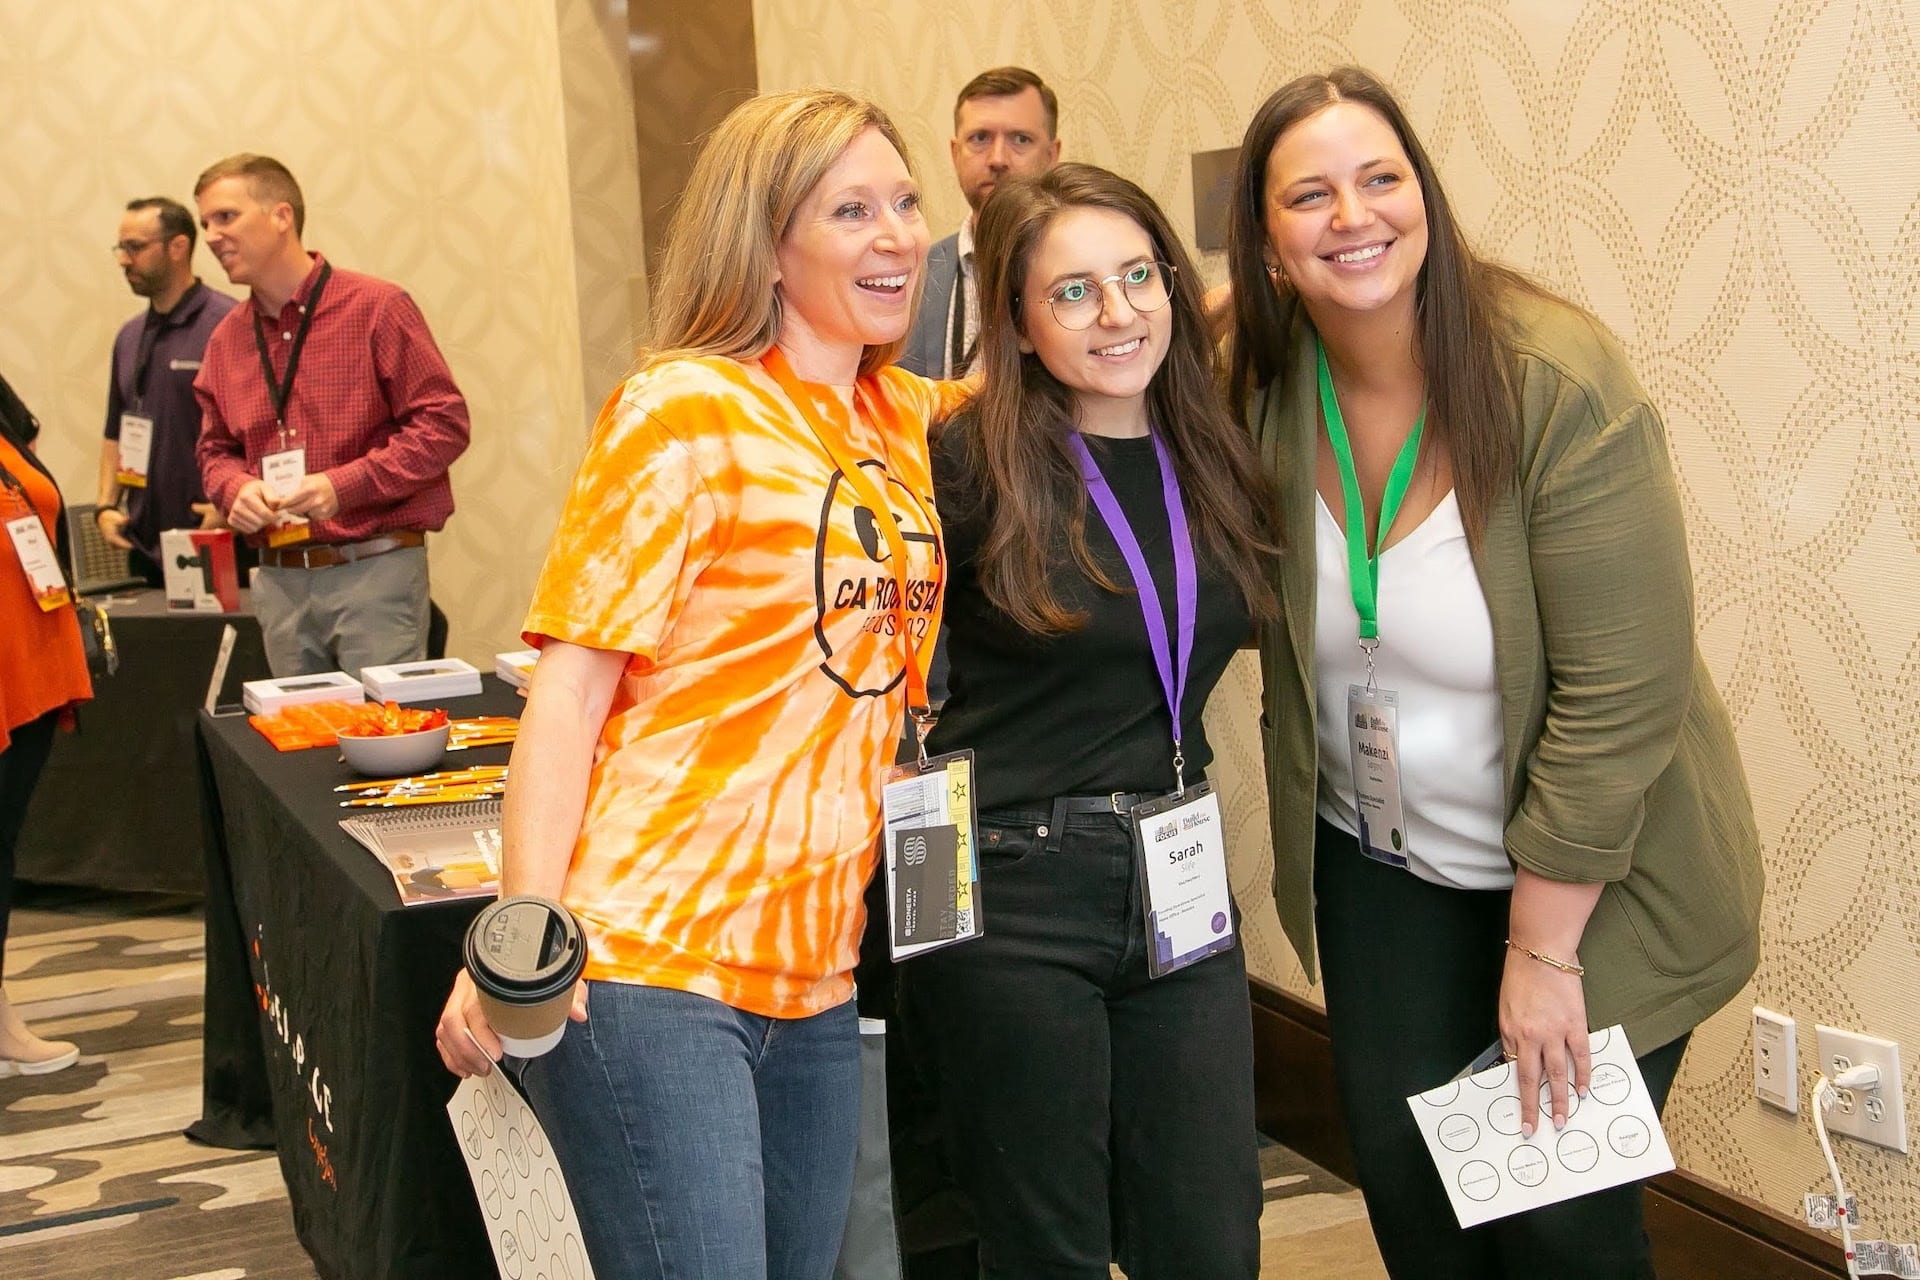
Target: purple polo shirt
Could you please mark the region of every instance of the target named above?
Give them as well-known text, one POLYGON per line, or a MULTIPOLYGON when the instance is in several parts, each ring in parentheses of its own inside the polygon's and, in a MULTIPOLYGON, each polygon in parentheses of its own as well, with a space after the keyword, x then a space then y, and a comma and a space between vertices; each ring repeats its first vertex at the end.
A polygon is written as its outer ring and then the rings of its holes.
POLYGON ((151 308, 124 324, 115 340, 104 434, 107 440, 118 440, 122 412, 135 412, 154 419, 147 487, 123 489, 122 501, 130 518, 124 534, 157 563, 159 534, 164 529, 198 528, 200 520, 190 507, 204 498, 195 452, 202 414, 193 389, 209 336, 217 324, 237 305, 237 300, 196 281, 169 313, 161 316, 151 308), (140 364, 150 342, 142 395, 140 364))

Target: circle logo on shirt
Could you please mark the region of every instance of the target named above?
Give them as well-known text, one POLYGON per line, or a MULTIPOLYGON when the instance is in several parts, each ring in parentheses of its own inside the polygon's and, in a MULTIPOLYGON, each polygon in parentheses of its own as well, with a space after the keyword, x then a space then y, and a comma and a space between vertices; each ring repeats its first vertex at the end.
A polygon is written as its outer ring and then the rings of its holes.
POLYGON ((896 604, 904 587, 904 613, 915 644, 923 641, 937 597, 939 582, 927 572, 941 562, 938 535, 922 530, 921 508, 932 509, 931 498, 919 503, 877 460, 867 459, 858 465, 887 500, 913 563, 904 574, 898 570, 879 517, 837 469, 832 474, 821 507, 815 545, 816 614, 813 631, 823 655, 821 670, 851 697, 883 696, 904 680, 904 647, 899 640, 896 604), (881 637, 886 645, 886 660, 876 662, 870 637, 881 637))

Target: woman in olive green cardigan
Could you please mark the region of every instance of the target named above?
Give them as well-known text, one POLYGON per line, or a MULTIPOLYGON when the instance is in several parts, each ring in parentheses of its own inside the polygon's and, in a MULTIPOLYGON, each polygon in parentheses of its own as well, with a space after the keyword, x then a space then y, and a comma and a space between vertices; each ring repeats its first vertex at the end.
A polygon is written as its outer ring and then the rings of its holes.
POLYGON ((1279 492, 1287 550, 1277 569, 1285 617, 1263 636, 1264 723, 1279 916, 1310 975, 1321 961, 1341 1099, 1377 1241, 1394 1276, 1650 1276, 1635 1185, 1461 1231, 1403 1098, 1450 1079, 1495 1037, 1518 1073, 1527 1126, 1561 1123, 1586 1089, 1588 1030, 1623 1024, 1657 1104, 1663 1102, 1691 1028, 1736 994, 1756 967, 1761 868, 1750 802, 1728 716, 1697 651, 1684 529, 1661 422, 1612 339, 1592 317, 1468 249, 1428 159, 1390 93, 1366 72, 1347 67, 1285 85, 1257 113, 1243 145, 1230 218, 1234 391, 1279 492))

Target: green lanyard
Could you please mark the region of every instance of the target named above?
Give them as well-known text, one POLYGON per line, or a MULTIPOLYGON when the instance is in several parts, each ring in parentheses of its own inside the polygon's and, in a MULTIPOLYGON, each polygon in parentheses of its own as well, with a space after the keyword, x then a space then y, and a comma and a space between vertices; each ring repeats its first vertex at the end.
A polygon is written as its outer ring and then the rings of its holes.
MULTIPOLYGON (((1378 644, 1378 592, 1379 552, 1369 555, 1363 503, 1348 435, 1335 393, 1324 348, 1316 336, 1316 353, 1320 399, 1330 441, 1340 473, 1343 489, 1350 587, 1358 621, 1361 647, 1370 653, 1378 644)), ((1392 467, 1382 496, 1375 547, 1383 544, 1410 486, 1422 436, 1426 411, 1425 405, 1392 467)))

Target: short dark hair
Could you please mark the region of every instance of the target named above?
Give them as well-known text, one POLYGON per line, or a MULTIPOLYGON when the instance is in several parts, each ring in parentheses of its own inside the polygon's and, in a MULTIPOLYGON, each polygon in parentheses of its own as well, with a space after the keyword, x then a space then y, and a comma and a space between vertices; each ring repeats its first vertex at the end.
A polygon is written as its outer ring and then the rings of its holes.
POLYGON ((298 183, 285 165, 272 157, 250 153, 236 153, 209 166, 198 178, 193 193, 196 198, 210 185, 224 178, 243 178, 247 180, 254 198, 264 205, 287 203, 292 210, 296 236, 302 235, 304 227, 304 200, 298 183))
POLYGON ((954 108, 955 124, 957 129, 960 109, 968 101, 979 98, 1013 96, 1031 88, 1037 91, 1046 114, 1049 136, 1057 136, 1058 104, 1056 95, 1035 72, 1022 67, 1009 65, 982 71, 963 86, 956 98, 954 108))
POLYGON ((125 211, 136 212, 151 209, 157 211, 159 228, 164 243, 177 236, 184 236, 188 239, 190 256, 197 242, 197 229, 193 214, 183 204, 164 196, 150 196, 129 201, 125 211))

